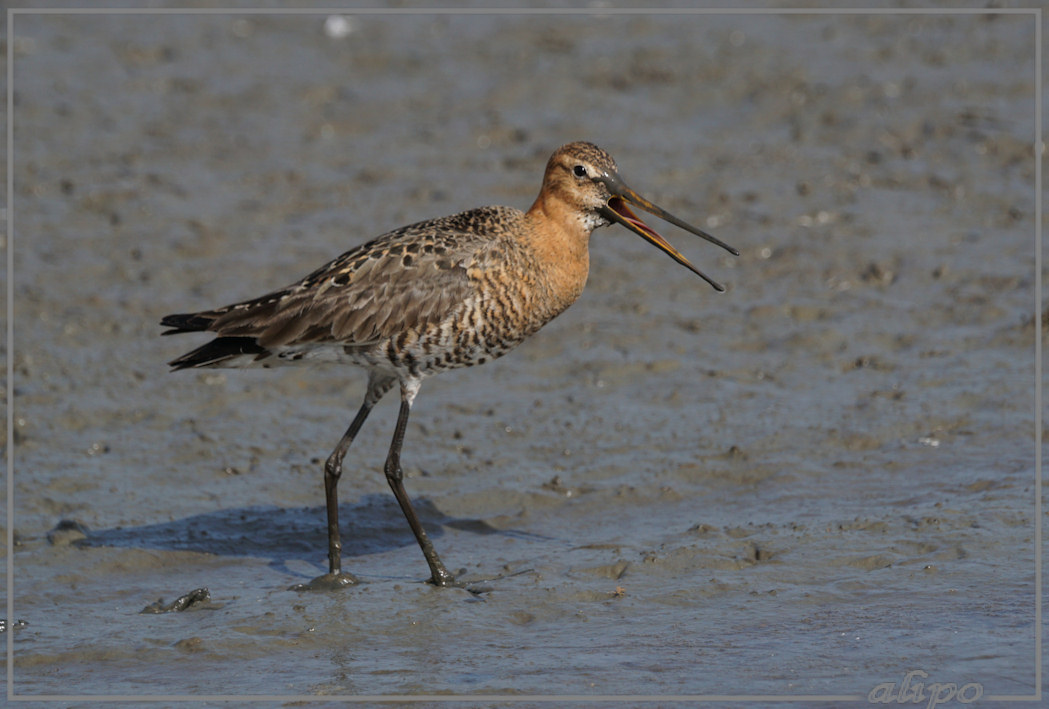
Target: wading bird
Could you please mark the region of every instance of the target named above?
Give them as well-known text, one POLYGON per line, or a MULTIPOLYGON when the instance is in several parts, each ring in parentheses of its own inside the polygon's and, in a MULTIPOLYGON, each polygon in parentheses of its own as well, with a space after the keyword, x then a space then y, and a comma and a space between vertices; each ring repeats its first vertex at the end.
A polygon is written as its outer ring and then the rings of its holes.
POLYGON ((169 363, 174 370, 217 367, 264 367, 328 362, 352 364, 367 369, 368 383, 363 405, 323 466, 327 514, 329 572, 313 582, 321 587, 345 585, 356 580, 342 571, 337 490, 345 455, 373 406, 396 385, 400 388, 401 406, 383 472, 427 560, 433 585, 450 586, 456 581, 444 565, 419 520, 404 487, 400 455, 411 406, 424 379, 443 370, 480 364, 504 355, 572 304, 582 293, 589 271, 588 238, 594 229, 617 222, 647 240, 721 292, 725 289, 700 271, 628 207, 630 203, 738 255, 737 250, 666 212, 625 185, 611 155, 589 142, 575 142, 559 147, 548 160, 540 193, 527 212, 500 206, 484 207, 403 227, 348 251, 292 285, 254 299, 211 310, 163 317, 164 335, 192 332, 213 332, 216 338, 169 363))

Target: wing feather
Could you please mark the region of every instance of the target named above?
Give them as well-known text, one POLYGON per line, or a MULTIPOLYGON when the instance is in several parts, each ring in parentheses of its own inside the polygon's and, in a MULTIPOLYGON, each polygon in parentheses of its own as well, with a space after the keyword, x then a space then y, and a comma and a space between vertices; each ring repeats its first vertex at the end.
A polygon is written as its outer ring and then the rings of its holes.
POLYGON ((189 326, 225 337, 253 337, 263 349, 307 343, 367 346, 403 332, 425 328, 456 316, 472 297, 476 296, 477 285, 470 277, 469 268, 488 262, 501 242, 492 226, 505 228, 507 220, 520 219, 521 212, 507 208, 486 208, 406 227, 380 237, 338 257, 291 286, 261 297, 210 311, 179 316, 169 316, 166 323, 185 332, 189 326))

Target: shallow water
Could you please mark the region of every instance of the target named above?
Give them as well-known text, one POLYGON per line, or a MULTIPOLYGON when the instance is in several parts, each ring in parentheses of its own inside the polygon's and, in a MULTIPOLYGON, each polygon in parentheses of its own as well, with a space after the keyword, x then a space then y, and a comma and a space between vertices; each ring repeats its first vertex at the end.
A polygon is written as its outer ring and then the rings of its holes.
POLYGON ((859 698, 918 669, 933 683, 978 683, 985 698, 1034 692, 1034 523, 1033 20, 1023 16, 354 17, 348 37, 325 37, 323 16, 17 16, 15 28, 14 618, 15 692, 20 695, 833 695, 859 698), (586 138, 610 150, 634 188, 741 249, 737 259, 668 226, 665 235, 729 291, 722 296, 619 227, 594 233, 590 282, 579 303, 502 361, 426 381, 412 414, 404 456, 408 486, 445 562, 482 586, 480 592, 430 588, 425 564, 380 474, 396 411, 392 397, 378 406, 351 451, 342 484, 344 565, 364 583, 334 594, 288 590, 326 570, 321 464, 359 404, 365 377, 352 370, 166 372, 164 363, 198 341, 158 337, 161 315, 245 299, 289 283, 341 252, 391 227, 489 202, 528 207, 553 147, 586 138), (139 614, 140 610, 206 586, 211 600, 180 613, 139 614), (62 519, 82 526, 50 535, 62 519))

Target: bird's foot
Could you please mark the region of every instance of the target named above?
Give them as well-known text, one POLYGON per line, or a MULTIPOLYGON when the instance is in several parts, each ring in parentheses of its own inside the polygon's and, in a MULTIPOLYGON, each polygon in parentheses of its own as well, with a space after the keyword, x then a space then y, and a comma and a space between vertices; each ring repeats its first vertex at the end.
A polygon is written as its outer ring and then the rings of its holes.
POLYGON ((295 584, 288 590, 301 591, 319 591, 324 592, 337 590, 361 583, 356 577, 346 572, 338 571, 340 572, 331 572, 313 579, 309 582, 304 584, 295 584))
MULTIPOLYGON (((464 584, 456 580, 456 577, 446 570, 443 565, 432 569, 432 574, 429 582, 435 586, 440 587, 464 587, 464 584)), ((464 568, 460 573, 465 572, 464 568)))
POLYGON ((486 575, 468 574, 467 570, 464 568, 459 570, 458 575, 454 576, 445 571, 440 582, 436 578, 432 577, 427 581, 436 587, 447 588, 461 588, 475 595, 480 595, 491 591, 495 588, 490 582, 497 581, 511 577, 527 574, 536 574, 532 568, 492 575, 486 575))

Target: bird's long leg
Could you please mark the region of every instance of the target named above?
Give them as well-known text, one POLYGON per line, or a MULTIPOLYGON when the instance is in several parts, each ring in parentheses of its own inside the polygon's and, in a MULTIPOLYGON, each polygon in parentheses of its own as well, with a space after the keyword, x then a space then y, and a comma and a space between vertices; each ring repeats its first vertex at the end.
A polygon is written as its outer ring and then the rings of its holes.
POLYGON ((369 379, 368 388, 364 401, 353 421, 325 463, 324 468, 324 480, 326 500, 328 529, 329 571, 330 575, 338 575, 341 571, 341 543, 339 526, 337 486, 342 472, 342 462, 347 451, 373 407, 394 384, 394 380, 374 376, 369 379))
POLYGON ((431 571, 431 582, 438 586, 452 585, 456 579, 445 568, 428 536, 422 526, 406 492, 403 483, 403 474, 400 463, 400 454, 412 402, 418 389, 418 382, 407 384, 402 383, 402 399, 394 435, 384 469, 387 480, 419 544, 431 571))

